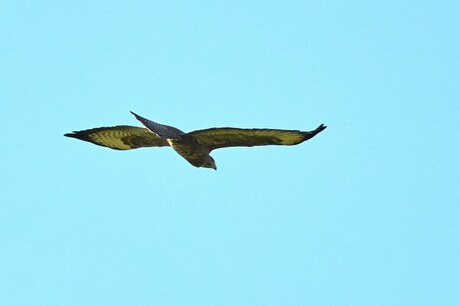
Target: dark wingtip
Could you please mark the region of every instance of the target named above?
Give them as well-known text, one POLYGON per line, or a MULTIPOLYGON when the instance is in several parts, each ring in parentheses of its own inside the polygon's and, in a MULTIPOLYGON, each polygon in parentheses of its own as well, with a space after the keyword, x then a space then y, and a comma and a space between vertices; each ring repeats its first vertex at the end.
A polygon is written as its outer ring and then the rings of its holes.
POLYGON ((79 139, 84 140, 82 136, 84 136, 80 133, 76 132, 71 132, 73 133, 68 133, 64 134, 65 137, 69 137, 79 139))
POLYGON ((76 135, 76 132, 71 132, 73 133, 67 133, 62 136, 69 137, 74 137, 75 139, 76 135))
POLYGON ((73 131, 72 133, 68 133, 64 134, 64 136, 81 140, 86 141, 92 142, 91 141, 91 140, 85 132, 86 131, 73 131))
POLYGON ((145 119, 139 115, 131 111, 129 112, 139 121, 144 124, 144 121, 145 119))
POLYGON ((321 125, 317 127, 315 131, 318 133, 322 131, 328 127, 323 124, 321 124, 321 125))
POLYGON ((319 126, 314 130, 308 132, 304 132, 305 139, 303 141, 310 139, 328 127, 323 124, 322 124, 319 126))

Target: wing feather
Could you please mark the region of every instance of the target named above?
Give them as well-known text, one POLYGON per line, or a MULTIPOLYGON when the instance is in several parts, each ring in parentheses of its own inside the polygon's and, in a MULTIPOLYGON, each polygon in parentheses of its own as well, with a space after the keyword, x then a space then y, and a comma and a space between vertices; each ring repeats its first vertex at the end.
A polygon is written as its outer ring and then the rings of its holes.
POLYGON ((64 136, 75 138, 101 146, 107 147, 118 150, 128 150, 143 147, 155 147, 168 146, 166 140, 159 137, 145 128, 141 128, 132 126, 120 125, 121 126, 103 127, 79 131, 75 131, 72 133, 65 134, 64 136))
POLYGON ((158 123, 145 118, 131 111, 131 112, 135 117, 138 121, 139 121, 149 130, 153 133, 160 137, 165 138, 174 139, 178 139, 185 133, 180 130, 174 127, 158 123))
POLYGON ((228 127, 224 128, 213 128, 195 131, 188 133, 197 143, 210 149, 209 151, 220 148, 228 147, 243 146, 250 147, 254 146, 277 145, 296 145, 313 137, 326 128, 324 125, 320 125, 316 130, 306 132, 297 130, 264 129, 250 129, 232 128, 228 127))

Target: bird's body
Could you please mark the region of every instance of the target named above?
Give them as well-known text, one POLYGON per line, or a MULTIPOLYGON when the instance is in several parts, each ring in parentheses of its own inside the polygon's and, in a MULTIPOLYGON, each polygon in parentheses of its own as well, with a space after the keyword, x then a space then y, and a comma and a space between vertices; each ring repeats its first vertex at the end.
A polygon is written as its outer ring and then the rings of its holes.
POLYGON ((227 147, 244 146, 249 147, 253 146, 274 145, 295 145, 305 141, 313 137, 327 127, 322 124, 314 130, 305 132, 297 130, 263 129, 219 128, 213 128, 193 131, 186 133, 176 128, 151 121, 136 114, 132 113, 146 128, 142 128, 123 125, 118 126, 97 128, 79 131, 75 131, 64 135, 93 143, 97 145, 103 146, 118 150, 125 150, 134 149, 142 147, 153 147, 170 146, 193 166, 217 169, 214 160, 209 154, 212 150, 227 147))

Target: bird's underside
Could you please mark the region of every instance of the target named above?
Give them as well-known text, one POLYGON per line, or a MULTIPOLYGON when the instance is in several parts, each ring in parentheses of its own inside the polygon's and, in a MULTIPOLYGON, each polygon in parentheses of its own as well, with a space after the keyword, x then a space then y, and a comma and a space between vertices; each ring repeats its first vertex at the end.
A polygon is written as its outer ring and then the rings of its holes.
POLYGON ((314 130, 310 131, 270 129, 247 129, 226 127, 198 130, 186 133, 176 128, 151 121, 132 112, 135 117, 143 124, 145 128, 123 125, 108 127, 102 127, 78 131, 63 135, 90 142, 94 144, 118 150, 127 150, 145 147, 155 147, 170 146, 193 166, 217 169, 214 159, 208 154, 212 151, 219 148, 244 146, 246 147, 272 145, 294 145, 299 144, 315 136, 327 127, 322 124, 314 130))

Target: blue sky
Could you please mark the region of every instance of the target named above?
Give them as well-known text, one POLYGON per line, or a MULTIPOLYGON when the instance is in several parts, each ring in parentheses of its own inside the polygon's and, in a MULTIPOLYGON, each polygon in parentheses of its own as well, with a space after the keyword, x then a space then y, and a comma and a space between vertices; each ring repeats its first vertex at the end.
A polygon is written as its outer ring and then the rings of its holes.
POLYGON ((319 4, 302 1, 6 1, 0 2, 0 93, 3 146, 0 152, 2 183, 0 214, 0 305, 460 305, 459 138, 460 4, 456 1, 325 1, 319 4), (217 126, 260 127, 311 130, 323 122, 329 127, 314 139, 295 147, 232 148, 213 152, 219 171, 192 167, 168 147, 118 152, 61 136, 66 132, 94 127, 123 124, 139 126, 130 111, 186 131, 217 126))

